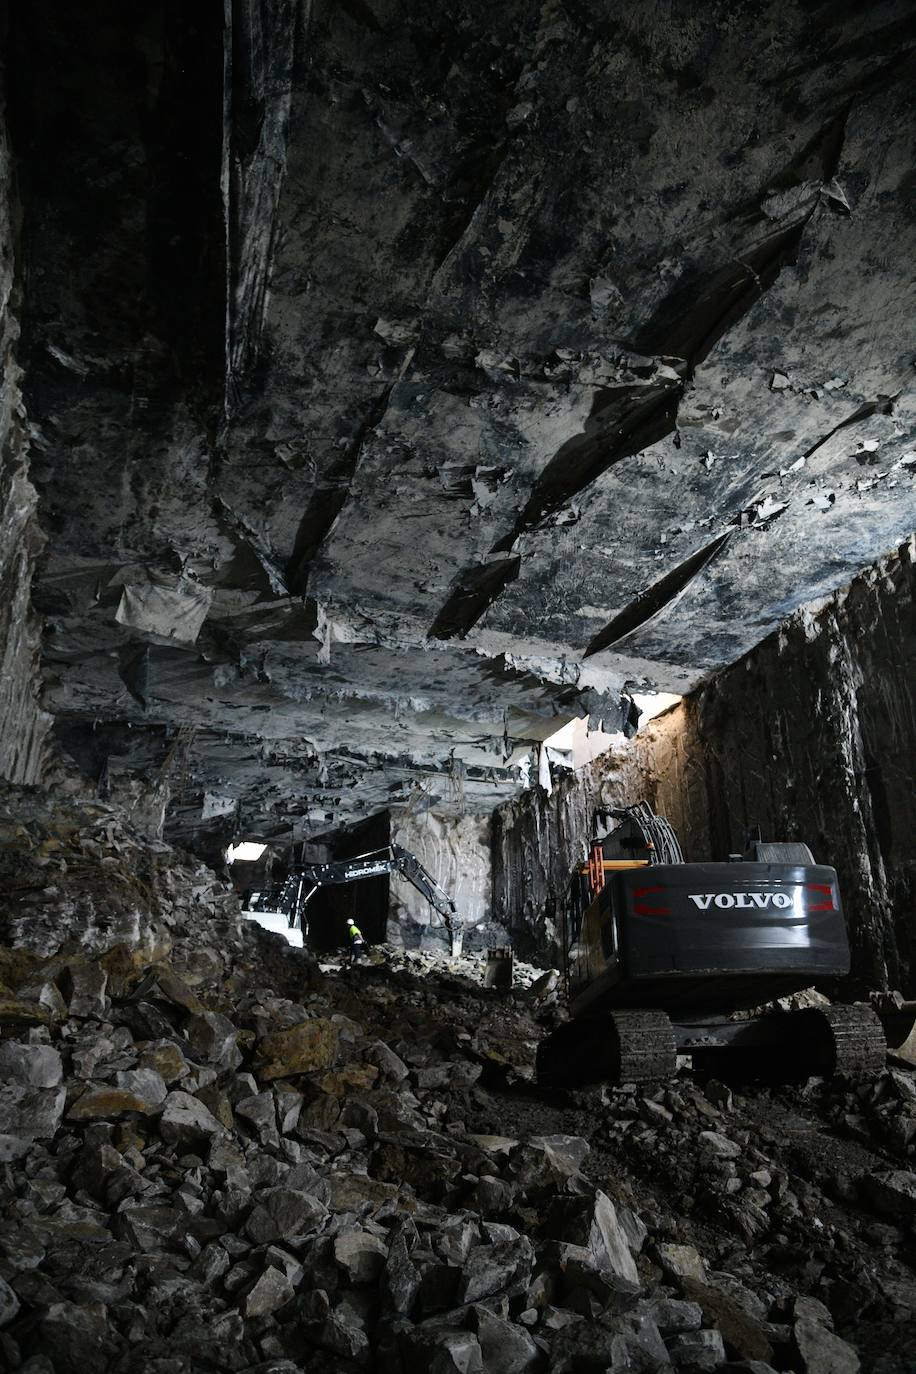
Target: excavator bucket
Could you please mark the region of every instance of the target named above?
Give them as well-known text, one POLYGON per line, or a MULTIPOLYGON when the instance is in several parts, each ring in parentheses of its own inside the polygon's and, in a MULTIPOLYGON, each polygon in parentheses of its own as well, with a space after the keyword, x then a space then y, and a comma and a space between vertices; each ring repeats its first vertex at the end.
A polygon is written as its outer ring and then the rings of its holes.
POLYGON ((484 972, 484 986, 502 990, 509 990, 513 987, 514 975, 514 957, 512 948, 508 946, 501 946, 488 948, 486 966, 484 972))
POLYGON ((871 1002, 882 1024, 890 1057, 916 1067, 916 1001, 906 1001, 899 992, 872 993, 871 1002))

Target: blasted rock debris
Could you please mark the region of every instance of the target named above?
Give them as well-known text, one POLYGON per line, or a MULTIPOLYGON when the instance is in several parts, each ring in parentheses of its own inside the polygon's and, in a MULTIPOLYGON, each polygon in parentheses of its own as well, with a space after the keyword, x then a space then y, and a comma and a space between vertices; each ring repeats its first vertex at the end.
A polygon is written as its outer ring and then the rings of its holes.
POLYGON ((911 1266, 916 1208, 916 1079, 898 1066, 855 1086, 817 1081, 776 1091, 679 1077, 659 1087, 540 1093, 532 1080, 536 1042, 562 1012, 524 986, 506 994, 482 986, 480 958, 447 963, 417 952, 376 949, 363 966, 322 965, 242 919, 232 895, 165 847, 142 841, 112 814, 74 807, 59 809, 33 791, 20 796, 29 860, 57 889, 39 910, 5 870, 2 907, 8 944, 0 953, 0 1182, 5 1223, 0 1240, 0 1362, 28 1374, 342 1371, 569 1371, 700 1371, 905 1374, 916 1357, 916 1284, 911 1266), (134 873, 160 855, 156 939, 106 944, 96 918, 53 936, 54 906, 68 903, 70 864, 101 911, 126 859, 134 873), (13 918, 14 896, 32 911, 29 923, 13 918), (94 866, 77 862, 90 843, 98 845, 94 866))

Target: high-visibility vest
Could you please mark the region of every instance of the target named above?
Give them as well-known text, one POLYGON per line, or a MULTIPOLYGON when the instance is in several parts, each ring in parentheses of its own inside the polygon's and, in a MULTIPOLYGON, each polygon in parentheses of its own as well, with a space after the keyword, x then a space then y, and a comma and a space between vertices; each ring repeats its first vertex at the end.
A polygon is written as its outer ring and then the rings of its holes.
POLYGON ((361 931, 359 929, 354 923, 350 923, 348 929, 348 933, 351 940, 362 939, 361 931))

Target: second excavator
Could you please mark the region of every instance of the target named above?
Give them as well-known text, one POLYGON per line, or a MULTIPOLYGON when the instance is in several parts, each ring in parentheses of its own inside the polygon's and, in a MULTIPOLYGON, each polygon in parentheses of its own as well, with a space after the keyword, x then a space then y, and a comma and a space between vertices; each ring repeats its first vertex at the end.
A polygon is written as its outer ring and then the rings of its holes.
POLYGON ((344 861, 296 866, 291 869, 276 899, 276 909, 285 914, 289 929, 306 931, 306 914, 308 903, 321 886, 345 884, 388 874, 400 873, 420 892, 439 915, 448 934, 451 956, 455 957, 461 952, 462 932, 454 902, 411 852, 396 843, 344 861))

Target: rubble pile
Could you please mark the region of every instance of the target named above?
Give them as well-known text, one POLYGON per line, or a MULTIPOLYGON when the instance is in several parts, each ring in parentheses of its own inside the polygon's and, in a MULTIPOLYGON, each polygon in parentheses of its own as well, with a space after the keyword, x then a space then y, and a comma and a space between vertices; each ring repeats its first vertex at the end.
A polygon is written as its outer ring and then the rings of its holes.
POLYGON ((861 1084, 812 1080, 800 1087, 739 1086, 680 1073, 670 1084, 543 1093, 533 1083, 536 1042, 557 1018, 548 977, 507 994, 480 986, 482 963, 405 955, 322 973, 308 955, 240 917, 232 894, 209 873, 164 847, 152 881, 151 847, 99 812, 77 807, 68 839, 37 805, 17 833, 27 858, 19 872, 48 883, 45 892, 14 886, 13 866, 3 859, 0 916, 9 945, 0 956, 0 1367, 32 1374, 249 1372, 263 1374, 370 1369, 400 1374, 550 1374, 726 1371, 730 1374, 904 1374, 916 1367, 916 1283, 914 1277, 916 1078, 897 1066, 861 1084), (157 904, 138 941, 105 942, 126 856, 157 904), (101 850, 82 896, 83 924, 53 923, 54 904, 79 901, 80 856, 93 843, 101 850))
MULTIPOLYGON (((371 946, 361 962, 377 967, 383 964, 393 971, 407 973, 418 977, 441 976, 445 962, 443 955, 448 943, 443 940, 443 952, 435 953, 423 950, 404 949, 388 943, 371 946)), ((512 959, 513 987, 518 990, 529 990, 542 1001, 556 994, 560 976, 554 971, 542 969, 517 959, 512 959)), ((487 951, 465 951, 446 960, 449 974, 468 980, 469 984, 478 986, 484 983, 487 966, 487 951)), ((320 967, 326 972, 339 967, 349 959, 345 951, 342 955, 323 955, 320 967)))
MULTIPOLYGON (((230 971, 215 996, 202 1000, 202 978, 120 944, 99 957, 4 952, 0 1062, 0 1154, 5 1166, 0 1271, 0 1351, 8 1366, 32 1374, 84 1374, 84 1370, 267 1370, 517 1371, 746 1370, 856 1371, 861 1360, 841 1331, 858 1305, 912 1340, 916 1287, 898 1258, 916 1214, 916 1175, 899 1166, 855 1172, 860 1122, 908 1116, 916 1082, 898 1069, 848 1094, 814 1083, 801 1093, 745 1092, 683 1079, 657 1090, 606 1089, 542 1098, 530 1080, 538 1029, 524 993, 502 998, 450 973, 423 979, 387 967, 349 970, 321 980, 302 953, 290 950, 286 966, 302 968, 298 1000, 230 971), (843 1131, 846 1168, 791 1146, 791 1111, 804 1095, 843 1131)), ((903 1370, 893 1354, 864 1368, 903 1370)))
POLYGON ((4 786, 0 800, 0 943, 50 955, 65 947, 100 953, 122 941, 155 957, 168 953, 173 941, 194 935, 199 943, 203 925, 210 942, 220 949, 226 939, 236 940, 240 925, 238 902, 231 888, 199 861, 131 828, 118 807, 93 799, 57 795, 43 788, 4 786))
POLYGON ((378 1368, 440 1370, 578 1368, 600 1348, 603 1367, 655 1366, 694 1351, 724 1354, 720 1336, 702 1325, 701 1307, 646 1288, 637 1264, 647 1230, 631 1208, 586 1179, 587 1140, 555 1133, 517 1141, 468 1129, 472 1093, 486 1070, 512 1073, 490 1042, 495 1027, 479 1013, 476 1032, 431 1021, 421 993, 411 1015, 396 1011, 411 1038, 390 1043, 376 1037, 372 1021, 390 1017, 401 999, 385 974, 375 985, 311 991, 298 1003, 260 988, 237 989, 232 1021, 223 1006, 207 1006, 172 966, 119 945, 101 957, 6 955, 4 968, 16 986, 3 988, 4 1041, 0 1055, 0 1154, 6 1166, 3 1207, 10 1221, 0 1242, 0 1342, 9 1367, 29 1370, 378 1368), (364 1026, 334 1006, 355 1000, 371 1011, 364 1026))

